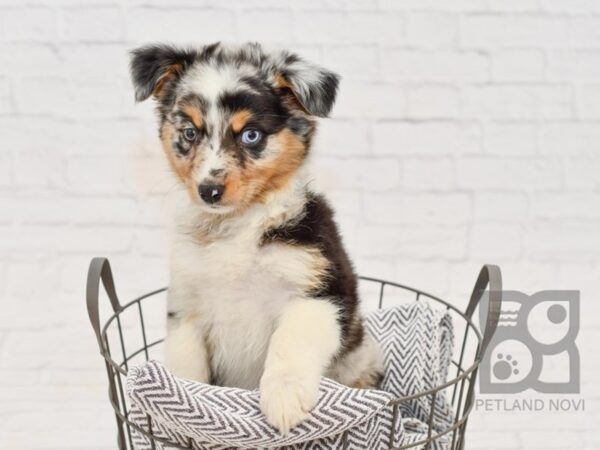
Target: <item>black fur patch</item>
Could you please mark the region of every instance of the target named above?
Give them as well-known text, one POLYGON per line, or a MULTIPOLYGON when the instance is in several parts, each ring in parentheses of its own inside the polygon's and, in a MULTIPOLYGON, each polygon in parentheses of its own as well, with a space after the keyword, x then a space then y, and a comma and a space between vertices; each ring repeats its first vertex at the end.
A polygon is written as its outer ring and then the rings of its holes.
POLYGON ((136 101, 142 101, 151 96, 166 73, 175 65, 179 66, 181 72, 187 70, 195 61, 198 56, 198 51, 191 49, 182 49, 166 45, 151 45, 132 50, 131 69, 131 73, 135 90, 135 95, 136 101))
POLYGON ((357 278, 349 258, 344 248, 334 219, 332 210, 324 198, 319 195, 308 193, 304 210, 300 217, 287 223, 280 227, 268 230, 263 236, 262 245, 277 242, 281 242, 293 245, 312 247, 317 247, 330 263, 329 271, 321 286, 305 294, 315 298, 329 299, 339 308, 341 313, 339 318, 342 334, 342 342, 343 348, 338 357, 355 348, 362 342, 364 331, 361 320, 357 320, 358 308, 357 278))
POLYGON ((280 130, 290 116, 289 112, 285 109, 280 98, 273 92, 267 92, 260 94, 256 94, 246 91, 236 91, 238 92, 225 93, 219 97, 219 106, 230 113, 234 113, 245 109, 249 110, 253 113, 253 117, 248 125, 253 125, 268 134, 273 134, 280 130))
POLYGON ((285 127, 291 116, 283 104, 282 100, 273 89, 265 88, 259 94, 245 90, 224 93, 218 98, 219 106, 226 114, 231 115, 238 111, 247 110, 251 112, 252 116, 245 126, 258 129, 266 135, 257 146, 245 148, 239 141, 241 135, 235 135, 230 129, 223 139, 222 147, 234 153, 238 158, 242 167, 244 167, 246 154, 255 159, 259 158, 267 143, 268 135, 275 134, 285 127))

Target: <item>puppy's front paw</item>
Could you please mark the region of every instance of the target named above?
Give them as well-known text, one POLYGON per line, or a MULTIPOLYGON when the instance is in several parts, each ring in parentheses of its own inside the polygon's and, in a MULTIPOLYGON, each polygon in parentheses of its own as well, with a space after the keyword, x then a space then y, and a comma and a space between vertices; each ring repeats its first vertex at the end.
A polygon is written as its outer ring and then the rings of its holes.
POLYGON ((287 434, 289 430, 298 424, 306 418, 318 399, 320 376, 304 376, 297 374, 266 374, 261 378, 260 389, 260 397, 261 409, 270 424, 279 430, 281 434, 287 434))

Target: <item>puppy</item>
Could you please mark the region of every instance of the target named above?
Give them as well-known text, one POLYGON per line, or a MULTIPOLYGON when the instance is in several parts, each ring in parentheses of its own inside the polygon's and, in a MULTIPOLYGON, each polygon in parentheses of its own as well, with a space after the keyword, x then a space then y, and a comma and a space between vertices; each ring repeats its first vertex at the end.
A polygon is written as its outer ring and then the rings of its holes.
POLYGON ((183 49, 162 45, 145 46, 132 52, 131 70, 137 102, 154 96, 159 114, 161 140, 168 159, 187 195, 178 207, 170 267, 171 277, 168 299, 168 328, 166 340, 166 365, 179 376, 207 383, 251 389, 260 388, 261 407, 269 422, 284 434, 305 418, 317 400, 320 376, 327 376, 352 387, 376 387, 382 375, 382 357, 379 349, 366 332, 358 309, 357 280, 350 261, 344 249, 331 210, 324 198, 310 189, 306 161, 316 129, 316 117, 326 117, 334 104, 339 76, 285 51, 266 53, 257 43, 230 48, 219 43, 194 49, 183 49))

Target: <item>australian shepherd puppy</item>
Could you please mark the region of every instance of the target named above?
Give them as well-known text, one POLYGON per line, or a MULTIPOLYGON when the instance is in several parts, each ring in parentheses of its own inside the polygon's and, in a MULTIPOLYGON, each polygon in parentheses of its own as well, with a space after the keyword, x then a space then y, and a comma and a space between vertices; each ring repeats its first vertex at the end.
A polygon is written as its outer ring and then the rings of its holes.
POLYGON ((324 198, 310 189, 306 161, 316 129, 316 117, 326 117, 334 104, 339 76, 285 51, 267 53, 257 43, 234 47, 215 44, 190 50, 161 45, 145 46, 132 52, 131 71, 138 102, 154 96, 160 117, 160 137, 170 165, 187 193, 177 212, 176 231, 172 248, 165 363, 175 375, 207 383, 260 390, 261 407, 269 422, 284 434, 305 418, 317 400, 320 377, 325 375, 351 387, 376 387, 382 375, 382 356, 376 344, 365 331, 358 307, 357 279, 341 241, 331 209, 324 198))

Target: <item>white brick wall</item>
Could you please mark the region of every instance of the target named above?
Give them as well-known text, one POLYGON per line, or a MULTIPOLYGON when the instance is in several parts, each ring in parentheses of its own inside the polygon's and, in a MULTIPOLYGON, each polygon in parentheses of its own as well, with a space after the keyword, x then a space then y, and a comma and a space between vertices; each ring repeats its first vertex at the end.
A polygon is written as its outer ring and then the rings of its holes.
POLYGON ((343 82, 333 119, 323 122, 314 163, 337 208, 344 237, 361 273, 394 278, 448 298, 463 307, 480 263, 495 262, 503 266, 506 287, 530 292, 554 288, 582 289, 582 327, 579 337, 586 413, 480 413, 471 418, 469 449, 599 448, 599 358, 594 347, 600 335, 598 292, 600 272, 600 1, 590 0, 315 0, 307 2, 275 0, 156 0, 38 1, 4 0, 0 2, 0 336, 0 449, 113 449, 115 432, 107 400, 103 369, 84 311, 84 280, 90 256, 110 256, 123 299, 167 283, 165 225, 169 212, 168 192, 173 185, 158 144, 151 104, 134 105, 127 70, 127 50, 146 41, 196 42, 254 40, 289 47, 343 74, 343 82))

